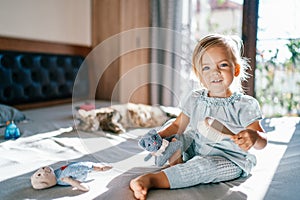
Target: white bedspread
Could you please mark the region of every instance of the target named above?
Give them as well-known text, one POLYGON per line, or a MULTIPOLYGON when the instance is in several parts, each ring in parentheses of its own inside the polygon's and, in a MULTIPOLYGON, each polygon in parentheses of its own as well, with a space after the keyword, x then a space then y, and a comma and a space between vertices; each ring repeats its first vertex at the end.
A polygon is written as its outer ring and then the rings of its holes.
MULTIPOLYGON (((65 127, 43 132, 39 130, 43 127, 38 127, 39 133, 34 133, 29 131, 17 140, 2 141, 0 145, 0 199, 93 199, 106 199, 110 200, 125 199, 134 199, 132 191, 128 187, 131 179, 143 173, 160 170, 153 166, 153 160, 146 162, 142 159, 148 154, 138 147, 137 139, 149 129, 135 129, 119 135, 107 134, 105 138, 102 133, 87 133, 72 131, 70 120, 65 127), (104 172, 93 172, 88 175, 87 183, 90 187, 90 192, 75 191, 70 187, 57 186, 42 190, 34 190, 30 183, 30 177, 40 166, 49 165, 55 168, 72 161, 89 161, 110 163, 114 168, 104 172)), ((258 164, 254 169, 250 177, 224 183, 200 185, 184 189, 170 190, 150 190, 148 199, 229 199, 250 199, 254 200, 265 199, 298 199, 297 191, 300 187, 300 118, 285 117, 281 118, 266 119, 262 122, 268 132, 269 144, 263 151, 253 151, 257 156, 258 164)))

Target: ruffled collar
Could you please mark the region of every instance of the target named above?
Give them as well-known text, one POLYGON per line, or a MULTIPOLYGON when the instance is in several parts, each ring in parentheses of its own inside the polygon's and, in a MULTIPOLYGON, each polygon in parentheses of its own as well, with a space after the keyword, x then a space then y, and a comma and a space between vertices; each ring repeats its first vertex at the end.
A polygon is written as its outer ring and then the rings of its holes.
POLYGON ((198 100, 205 103, 208 106, 224 106, 229 104, 233 104, 235 102, 240 100, 242 95, 243 94, 235 92, 229 97, 224 98, 208 97, 208 91, 204 89, 202 90, 197 91, 198 96, 198 100))

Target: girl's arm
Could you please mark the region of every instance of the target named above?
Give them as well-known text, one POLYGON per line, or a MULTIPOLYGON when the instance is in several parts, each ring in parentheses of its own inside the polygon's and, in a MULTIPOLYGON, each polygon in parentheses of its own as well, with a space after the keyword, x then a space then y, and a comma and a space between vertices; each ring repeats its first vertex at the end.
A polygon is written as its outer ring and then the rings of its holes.
POLYGON ((189 117, 183 113, 181 112, 175 120, 175 121, 170 124, 170 125, 159 131, 159 135, 164 138, 164 137, 168 137, 172 135, 177 134, 183 133, 189 123, 189 117))
POLYGON ((256 131, 256 141, 254 145, 252 146, 256 149, 259 150, 264 148, 267 144, 267 139, 265 135, 265 132, 261 126, 259 122, 260 121, 257 121, 251 124, 246 128, 254 130, 256 131))
POLYGON ((264 133, 265 133, 263 129, 260 125, 259 121, 256 121, 246 127, 246 129, 240 132, 231 138, 235 141, 236 145, 237 144, 243 149, 247 151, 248 150, 252 147, 253 147, 258 150, 263 149, 267 144, 267 139, 264 135, 264 133))

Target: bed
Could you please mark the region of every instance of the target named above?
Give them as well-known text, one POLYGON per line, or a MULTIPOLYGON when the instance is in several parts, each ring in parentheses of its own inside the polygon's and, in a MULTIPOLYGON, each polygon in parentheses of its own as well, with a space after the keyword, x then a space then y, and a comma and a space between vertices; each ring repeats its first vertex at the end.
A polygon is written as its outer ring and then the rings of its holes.
MULTIPOLYGON (((5 140, 3 136, 5 125, 0 128, 1 137, 0 150, 0 199, 110 199, 134 199, 133 193, 128 187, 131 179, 141 174, 160 170, 154 164, 153 158, 145 163, 144 157, 148 154, 138 146, 138 139, 151 128, 147 127, 128 128, 124 133, 115 133, 107 131, 99 131, 89 132, 76 129, 77 120, 74 116, 75 108, 85 103, 83 102, 59 101, 61 104, 52 104, 42 107, 19 110, 27 118, 16 123, 21 132, 21 137, 17 139, 5 140), (110 163, 114 168, 104 172, 91 172, 86 181, 90 188, 90 192, 81 192, 70 187, 56 186, 42 190, 36 190, 31 187, 30 177, 38 168, 47 165, 56 168, 74 161, 88 161, 110 163)), ((280 118, 266 118, 261 122, 267 133, 269 144, 263 151, 250 150, 257 155, 258 163, 249 177, 216 184, 204 184, 182 189, 171 190, 155 189, 149 191, 148 199, 239 199, 250 199, 254 200, 265 199, 269 200, 280 199, 298 199, 298 191, 300 187, 300 117, 282 117, 280 118)), ((16 108, 22 108, 21 104, 51 100, 58 100, 71 98, 72 92, 70 88, 74 82, 74 76, 84 58, 78 56, 15 52, 0 52, 0 59, 5 55, 12 60, 1 61, 1 103, 16 108), (49 61, 62 60, 51 66, 51 70, 58 70, 61 76, 67 77, 64 82, 58 82, 62 79, 51 78, 51 87, 46 86, 48 82, 43 82, 45 87, 27 84, 28 79, 23 80, 15 78, 20 74, 15 74, 13 80, 18 80, 13 87, 20 91, 34 92, 29 94, 4 92, 6 87, 12 87, 8 80, 3 81, 9 71, 7 63, 13 63, 16 58, 23 66, 17 66, 25 69, 22 73, 38 73, 43 74, 49 61), (37 62, 37 58, 41 60, 43 56, 50 59, 43 59, 43 65, 38 64, 31 68, 32 61, 37 62), (36 89, 21 89, 25 85, 36 89), (20 61, 22 56, 27 58, 20 61), (69 75, 71 69, 73 76, 69 75)), ((113 103, 106 101, 94 101, 96 108, 109 107, 113 103)), ((35 83, 39 82, 37 77, 35 83)), ((52 74, 48 72, 44 74, 52 74)))

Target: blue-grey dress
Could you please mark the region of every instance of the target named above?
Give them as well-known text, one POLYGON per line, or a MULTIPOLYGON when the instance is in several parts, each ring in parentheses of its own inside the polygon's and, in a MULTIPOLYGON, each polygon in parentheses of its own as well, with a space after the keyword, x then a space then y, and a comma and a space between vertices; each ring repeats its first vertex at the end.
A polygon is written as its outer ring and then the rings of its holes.
POLYGON ((216 143, 207 140, 201 133, 199 129, 199 123, 203 122, 206 117, 212 117, 218 120, 227 126, 232 132, 236 134, 252 123, 262 118, 262 114, 257 100, 250 96, 239 93, 233 93, 229 98, 216 98, 208 97, 208 91, 204 89, 191 92, 183 102, 182 107, 182 112, 190 118, 190 124, 181 138, 184 144, 183 155, 184 163, 167 168, 163 170, 167 176, 169 180, 171 188, 187 187, 193 185, 201 183, 216 182, 229 180, 236 177, 236 175, 222 178, 221 174, 227 174, 231 171, 238 173, 238 170, 241 169, 241 176, 247 176, 256 164, 256 160, 255 156, 239 148, 233 141, 228 138, 216 143), (226 171, 219 166, 226 166, 226 171), (185 177, 184 183, 180 180, 185 177))

